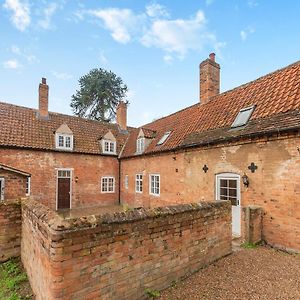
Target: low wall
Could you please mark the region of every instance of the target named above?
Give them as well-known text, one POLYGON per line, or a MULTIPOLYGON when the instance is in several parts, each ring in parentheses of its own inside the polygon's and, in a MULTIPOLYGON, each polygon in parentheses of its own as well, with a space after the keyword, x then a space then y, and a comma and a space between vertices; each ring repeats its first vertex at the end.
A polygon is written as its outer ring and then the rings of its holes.
POLYGON ((257 206, 248 206, 242 208, 242 238, 245 242, 254 244, 258 243, 263 240, 262 239, 262 231, 263 227, 262 223, 263 215, 263 210, 261 207, 257 206))
POLYGON ((109 215, 95 216, 74 219, 64 220, 41 204, 31 200, 24 203, 23 208, 22 243, 22 260, 29 277, 32 288, 38 299, 144 299, 146 288, 161 290, 170 285, 172 281, 177 280, 226 255, 231 252, 231 206, 229 202, 205 202, 152 209, 143 209, 109 215))
POLYGON ((16 257, 20 256, 21 234, 21 206, 19 201, 0 201, 0 262, 5 261, 12 257, 16 257))

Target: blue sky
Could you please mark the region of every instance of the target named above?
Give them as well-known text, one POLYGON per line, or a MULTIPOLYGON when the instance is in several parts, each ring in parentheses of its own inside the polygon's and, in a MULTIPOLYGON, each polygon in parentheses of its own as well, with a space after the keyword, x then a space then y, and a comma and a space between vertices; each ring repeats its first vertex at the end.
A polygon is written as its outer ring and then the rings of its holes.
POLYGON ((199 63, 208 57, 209 52, 215 52, 217 61, 221 66, 221 92, 230 89, 299 60, 300 50, 300 1, 283 1, 243 0, 238 1, 204 0, 176 0, 162 1, 122 0, 104 0, 92 1, 60 0, 54 1, 6 0, 0 2, 0 101, 37 108, 37 90, 41 77, 46 77, 50 88, 50 97, 49 110, 71 114, 70 103, 71 95, 75 93, 79 77, 87 73, 90 69, 100 67, 111 70, 121 77, 129 88, 128 100, 131 102, 128 110, 128 123, 133 126, 138 126, 198 102, 199 84, 199 63))

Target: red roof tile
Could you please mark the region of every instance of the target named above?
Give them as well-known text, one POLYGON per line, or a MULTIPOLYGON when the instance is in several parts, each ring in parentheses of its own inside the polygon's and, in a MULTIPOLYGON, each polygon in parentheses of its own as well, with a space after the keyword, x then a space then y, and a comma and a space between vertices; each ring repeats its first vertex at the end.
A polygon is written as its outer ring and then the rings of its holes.
MULTIPOLYGON (((201 133, 215 129, 230 127, 238 113, 241 109, 252 105, 256 105, 255 109, 250 120, 256 120, 268 117, 289 111, 300 109, 300 61, 293 64, 229 91, 223 93, 214 97, 207 103, 202 105, 199 103, 145 125, 143 127, 156 131, 156 136, 152 141, 145 151, 146 154, 175 149, 181 146, 186 138, 193 133, 201 133), (166 131, 172 131, 169 137, 164 144, 157 146, 158 142, 166 131)), ((122 153, 122 157, 129 157, 135 155, 136 143, 136 139, 139 129, 132 131, 124 149, 122 153)), ((256 130, 265 130, 261 127, 257 127, 256 130)), ((285 127, 284 121, 280 124, 285 127)))
POLYGON ((0 102, 0 145, 3 146, 28 148, 48 150, 56 150, 55 145, 55 131, 65 122, 73 133, 74 139, 74 148, 72 152, 78 153, 101 154, 100 140, 109 130, 113 133, 117 140, 117 148, 119 153, 129 135, 120 132, 117 125, 96 121, 55 113, 49 113, 49 119, 45 120, 37 117, 37 110, 29 108, 22 107, 0 102))

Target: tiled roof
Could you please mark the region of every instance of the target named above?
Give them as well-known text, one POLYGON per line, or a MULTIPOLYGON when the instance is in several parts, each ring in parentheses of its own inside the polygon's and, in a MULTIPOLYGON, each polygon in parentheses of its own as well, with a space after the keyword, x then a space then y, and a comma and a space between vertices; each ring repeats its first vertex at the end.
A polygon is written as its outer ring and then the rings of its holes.
POLYGON ((117 124, 112 124, 89 120, 77 117, 50 112, 48 121, 37 117, 37 110, 18 106, 0 102, 0 146, 4 146, 28 148, 47 150, 55 150, 55 132, 62 124, 66 123, 73 133, 74 139, 74 148, 72 152, 78 153, 101 154, 100 140, 109 130, 113 133, 117 140, 117 148, 119 153, 129 135, 119 132, 117 124))
MULTIPOLYGON (((271 123, 257 120, 263 119, 267 120, 270 117, 286 112, 300 109, 300 61, 236 88, 213 97, 208 103, 202 105, 199 103, 143 126, 143 128, 147 128, 156 131, 156 136, 145 150, 145 154, 175 149, 184 145, 190 141, 195 142, 191 136, 195 133, 194 137, 199 144, 206 134, 213 130, 223 128, 228 131, 239 111, 243 108, 256 105, 255 109, 251 117, 250 121, 258 121, 253 123, 249 122, 246 126, 247 129, 252 123, 257 125, 252 127, 252 132, 260 132, 268 128, 276 127, 276 124, 271 123), (164 144, 157 146, 158 142, 166 131, 172 131, 169 137, 164 144)), ((129 157, 135 155, 135 147, 136 139, 139 129, 132 131, 124 149, 122 153, 122 157, 129 157)), ((279 126, 287 127, 289 121, 283 118, 279 126)), ((219 130, 220 137, 226 137, 225 131, 219 130)), ((296 117, 295 122, 300 121, 296 117)))
POLYGON ((144 128, 142 126, 142 130, 144 134, 145 139, 146 138, 154 138, 156 135, 156 131, 150 129, 144 128))

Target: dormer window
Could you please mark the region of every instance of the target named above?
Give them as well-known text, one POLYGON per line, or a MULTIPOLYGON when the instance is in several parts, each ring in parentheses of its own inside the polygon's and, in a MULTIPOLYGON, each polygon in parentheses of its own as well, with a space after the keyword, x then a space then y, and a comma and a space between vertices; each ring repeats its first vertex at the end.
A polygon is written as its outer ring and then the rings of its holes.
POLYGON ((157 144, 157 145, 161 145, 165 143, 166 139, 167 140, 171 133, 171 131, 168 131, 164 133, 164 134, 157 144))
POLYGON ((114 141, 106 140, 102 140, 103 153, 108 154, 116 154, 116 142, 114 141))
POLYGON ((73 150, 73 135, 67 134, 56 133, 56 147, 57 149, 68 150, 73 150))
POLYGON ((144 152, 145 148, 145 138, 143 137, 141 137, 137 139, 136 150, 137 154, 138 152, 139 154, 144 152))
POLYGON ((240 110, 233 123, 231 126, 233 128, 242 126, 246 125, 250 118, 254 110, 255 106, 251 106, 251 107, 244 108, 240 110))
POLYGON ((63 123, 56 131, 55 136, 55 141, 56 149, 63 150, 72 151, 73 149, 73 133, 67 124, 63 123))

